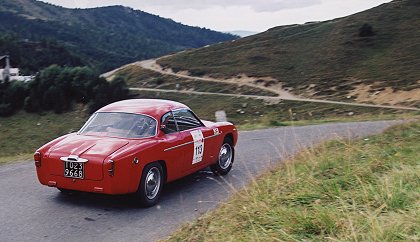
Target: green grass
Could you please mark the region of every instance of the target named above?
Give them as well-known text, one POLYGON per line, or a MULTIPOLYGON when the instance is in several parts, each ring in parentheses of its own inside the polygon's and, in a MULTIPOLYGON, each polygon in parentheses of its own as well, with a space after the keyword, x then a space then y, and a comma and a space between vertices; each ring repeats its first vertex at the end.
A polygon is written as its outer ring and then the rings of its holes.
POLYGON ((277 96, 277 94, 273 92, 252 87, 241 85, 226 83, 221 83, 187 79, 170 75, 166 75, 156 72, 150 70, 144 69, 139 66, 129 66, 119 71, 115 74, 124 77, 127 83, 130 87, 143 88, 168 89, 169 90, 187 90, 201 92, 223 93, 236 94, 269 96, 277 96))
POLYGON ((226 112, 228 120, 236 125, 242 130, 247 130, 270 127, 296 125, 305 125, 329 122, 356 121, 376 120, 406 118, 411 118, 420 114, 419 112, 411 112, 377 108, 359 107, 354 107, 341 105, 303 102, 289 101, 284 101, 274 104, 267 103, 262 100, 258 100, 251 98, 228 97, 212 95, 203 95, 151 92, 142 91, 137 93, 139 98, 156 98, 174 100, 186 104, 202 119, 213 121, 215 118, 215 112, 222 109, 226 112), (350 112, 354 114, 349 116, 350 112))
POLYGON ((420 29, 415 26, 420 26, 420 3, 416 0, 398 0, 357 14, 343 18, 317 23, 276 27, 260 34, 230 42, 213 45, 209 47, 183 52, 160 59, 158 63, 175 71, 186 70, 193 74, 200 75, 204 74, 216 77, 234 77, 242 73, 257 77, 272 77, 283 83, 285 87, 293 88, 293 93, 305 95, 309 90, 317 96, 327 97, 332 99, 345 100, 349 92, 354 86, 362 83, 375 85, 372 92, 381 90, 385 87, 391 87, 395 90, 409 90, 420 88, 418 61, 420 57, 420 29), (359 37, 359 30, 364 23, 371 24, 376 35, 369 37, 359 37))
POLYGON ((26 161, 33 160, 33 153, 23 153, 23 154, 7 156, 0 156, 0 165, 16 162, 26 161))
POLYGON ((0 164, 15 161, 29 159, 37 148, 55 138, 68 133, 77 131, 83 124, 86 120, 87 117, 84 111, 76 111, 58 115, 53 113, 33 114, 22 112, 7 118, 1 117, 0 120, 0 164))
MULTIPOLYGON (((175 100, 186 104, 194 110, 200 118, 211 121, 215 119, 214 115, 217 110, 225 110, 229 121, 237 125, 240 130, 250 130, 263 128, 296 125, 305 125, 329 122, 358 121, 409 118, 417 117, 418 112, 405 112, 385 109, 350 107, 341 105, 319 104, 301 102, 285 101, 275 104, 270 104, 263 101, 250 98, 241 98, 210 95, 191 95, 172 93, 146 92, 132 92, 138 98, 154 98, 175 100), (354 115, 348 116, 351 111, 354 115)), ((55 138, 73 131, 78 131, 88 117, 82 107, 77 107, 75 111, 58 115, 53 113, 30 114, 25 112, 20 112, 12 117, 0 118, 0 164, 15 161, 29 159, 38 147, 55 138)))
POLYGON ((344 140, 329 142, 316 148, 303 151, 297 156, 258 178, 216 209, 190 224, 185 225, 171 236, 167 241, 420 241, 419 193, 420 189, 420 122, 393 127, 384 134, 355 141, 344 140))

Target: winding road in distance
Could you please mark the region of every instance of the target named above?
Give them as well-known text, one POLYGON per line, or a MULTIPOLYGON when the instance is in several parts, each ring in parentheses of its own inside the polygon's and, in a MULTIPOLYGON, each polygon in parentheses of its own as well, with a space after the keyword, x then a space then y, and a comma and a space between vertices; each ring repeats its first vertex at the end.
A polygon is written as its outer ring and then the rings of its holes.
MULTIPOLYGON (((363 107, 382 108, 388 109, 403 110, 420 111, 420 108, 415 107, 403 106, 388 105, 372 104, 352 102, 346 102, 317 99, 312 99, 296 96, 286 90, 270 88, 247 82, 243 82, 239 85, 244 85, 253 88, 269 91, 278 95, 279 96, 262 96, 252 95, 236 94, 222 93, 204 92, 185 90, 174 90, 150 88, 130 88, 130 90, 137 91, 145 91, 154 92, 173 93, 207 95, 229 96, 234 97, 244 97, 260 99, 270 101, 277 101, 284 100, 305 102, 318 103, 332 104, 363 107)), ((165 75, 169 75, 186 79, 217 83, 238 84, 236 81, 211 78, 209 77, 200 77, 190 76, 186 74, 179 73, 175 73, 170 69, 164 69, 157 63, 157 59, 149 59, 151 60, 138 61, 121 67, 101 75, 103 77, 109 79, 113 77, 117 72, 131 66, 136 66, 165 75)))
POLYGON ((157 206, 145 209, 137 207, 131 200, 131 196, 110 196, 94 194, 78 194, 71 196, 62 195, 58 190, 40 185, 35 174, 35 168, 32 162, 23 162, 15 164, 0 166, 0 241, 113 241, 151 241, 165 238, 184 223, 192 221, 204 213, 215 208, 221 202, 226 201, 235 191, 248 183, 251 179, 298 152, 301 148, 315 145, 322 141, 338 138, 354 138, 380 133, 385 129, 403 121, 374 121, 376 122, 336 123, 310 126, 290 127, 240 132, 235 161, 232 171, 226 177, 216 177, 206 170, 201 171, 176 182, 169 184, 165 187, 161 201, 157 206))

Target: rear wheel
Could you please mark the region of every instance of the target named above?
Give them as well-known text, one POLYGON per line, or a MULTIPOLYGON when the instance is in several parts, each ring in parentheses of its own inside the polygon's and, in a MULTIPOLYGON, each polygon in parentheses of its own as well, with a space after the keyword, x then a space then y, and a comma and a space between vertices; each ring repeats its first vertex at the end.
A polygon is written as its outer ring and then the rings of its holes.
POLYGON ((145 207, 149 207, 155 205, 158 201, 160 197, 161 192, 163 185, 163 171, 162 166, 158 163, 152 163, 145 166, 143 170, 138 190, 137 189, 136 195, 141 205, 145 207))
POLYGON ((215 175, 224 175, 228 174, 232 167, 234 159, 234 149, 232 140, 228 138, 226 138, 223 143, 220 149, 217 163, 210 166, 210 167, 212 171, 215 175))

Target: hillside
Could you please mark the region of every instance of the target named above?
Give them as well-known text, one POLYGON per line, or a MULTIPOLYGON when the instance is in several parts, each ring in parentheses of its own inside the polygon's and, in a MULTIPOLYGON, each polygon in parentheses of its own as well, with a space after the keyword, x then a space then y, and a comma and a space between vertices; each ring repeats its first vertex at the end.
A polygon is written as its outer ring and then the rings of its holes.
POLYGON ((420 71, 418 67, 420 56, 420 24, 420 1, 414 0, 397 0, 363 12, 346 17, 329 21, 277 27, 260 34, 237 40, 185 52, 159 59, 158 63, 167 68, 171 68, 176 71, 187 70, 193 75, 207 75, 219 78, 239 77, 244 74, 253 77, 268 77, 273 78, 282 85, 296 94, 304 96, 327 97, 334 99, 351 99, 351 101, 388 103, 413 104, 419 103, 420 71), (407 97, 400 100, 396 96, 399 90, 401 95, 407 97), (380 96, 382 100, 371 97, 380 96), (389 95, 381 96, 381 92, 389 95))
MULTIPOLYGON (((10 53, 12 54, 11 65, 14 67, 19 67, 24 74, 32 74, 37 72, 41 69, 48 67, 52 64, 56 64, 62 66, 83 66, 89 64, 78 56, 72 53, 63 45, 53 40, 32 41, 22 40, 19 37, 11 35, 0 35, 0 55, 10 53)), ((3 68, 3 60, 0 65, 0 68, 3 68)))
POLYGON ((53 40, 65 46, 68 51, 101 71, 105 71, 136 60, 156 57, 189 48, 195 48, 219 42, 235 39, 233 35, 221 33, 202 28, 188 26, 141 11, 121 6, 115 6, 87 9, 69 9, 33 0, 0 0, 0 33, 17 35, 21 40, 35 42, 46 40, 53 40))

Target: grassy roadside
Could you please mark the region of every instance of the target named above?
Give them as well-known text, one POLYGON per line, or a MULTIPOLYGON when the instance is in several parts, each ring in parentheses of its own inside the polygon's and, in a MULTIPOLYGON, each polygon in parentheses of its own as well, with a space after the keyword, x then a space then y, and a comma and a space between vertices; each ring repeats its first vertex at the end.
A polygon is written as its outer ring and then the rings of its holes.
POLYGON ((420 237, 419 193, 420 187, 419 159, 420 155, 420 122, 393 127, 384 134, 355 141, 337 141, 329 142, 314 149, 301 152, 296 158, 265 174, 232 197, 227 203, 220 205, 218 209, 205 215, 193 223, 184 226, 170 237, 167 241, 405 241, 418 241, 420 237))
MULTIPOLYGON (((416 112, 403 112, 392 110, 369 108, 362 108, 337 105, 308 103, 287 101, 274 104, 267 103, 263 101, 249 98, 241 98, 205 95, 180 95, 175 93, 143 92, 133 92, 139 98, 157 98, 174 100, 187 104, 204 120, 215 120, 214 113, 219 110, 225 110, 229 121, 237 125, 240 130, 249 130, 272 127, 318 124, 328 122, 342 122, 410 118, 420 113, 416 112)), ((87 118, 87 114, 82 107, 75 107, 75 111, 59 115, 51 113, 33 114, 21 112, 11 117, 0 118, 0 164, 30 159, 34 150, 43 144, 53 139, 69 132, 78 130, 87 118)))
POLYGON ((31 159, 32 155, 36 148, 55 138, 68 133, 76 131, 80 128, 87 118, 87 117, 84 111, 75 111, 58 115, 53 113, 31 114, 22 111, 8 118, 0 117, 0 165, 11 162, 31 159))

